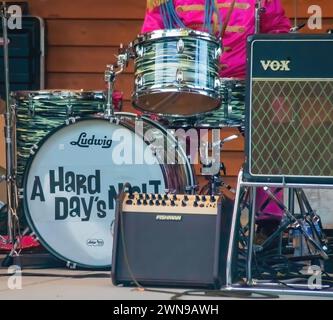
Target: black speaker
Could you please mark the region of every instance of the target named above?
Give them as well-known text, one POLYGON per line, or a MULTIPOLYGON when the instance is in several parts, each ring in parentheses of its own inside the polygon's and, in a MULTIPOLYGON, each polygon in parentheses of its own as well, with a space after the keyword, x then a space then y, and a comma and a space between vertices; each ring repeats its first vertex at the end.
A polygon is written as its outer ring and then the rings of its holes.
MULTIPOLYGON (((8 36, 10 41, 9 48, 10 87, 10 91, 29 90, 37 90, 44 88, 45 76, 44 77, 45 69, 45 37, 44 24, 43 20, 37 17, 29 16, 22 16, 22 29, 13 29, 8 31, 8 36)), ((4 97, 5 93, 4 74, 0 71, 0 97, 4 97)), ((4 70, 3 53, 3 48, 0 46, 0 70, 4 70)), ((3 32, 1 22, 0 25, 0 38, 3 32)))
POLYGON ((210 198, 206 198, 206 202, 201 202, 194 208, 191 198, 185 207, 179 197, 174 207, 170 206, 168 201, 164 205, 150 206, 137 205, 137 200, 128 200, 133 203, 129 208, 125 201, 124 208, 116 213, 112 267, 112 280, 115 285, 133 286, 137 282, 143 286, 198 288, 220 288, 225 282, 225 268, 230 231, 230 227, 233 205, 233 201, 226 199, 220 201, 216 199, 216 207, 212 210, 210 198))
POLYGON ((247 133, 245 180, 253 182, 300 183, 333 184, 333 65, 332 61, 333 53, 333 35, 291 35, 261 35, 250 37, 248 41, 248 59, 247 100, 246 107, 247 111, 246 124, 247 133))

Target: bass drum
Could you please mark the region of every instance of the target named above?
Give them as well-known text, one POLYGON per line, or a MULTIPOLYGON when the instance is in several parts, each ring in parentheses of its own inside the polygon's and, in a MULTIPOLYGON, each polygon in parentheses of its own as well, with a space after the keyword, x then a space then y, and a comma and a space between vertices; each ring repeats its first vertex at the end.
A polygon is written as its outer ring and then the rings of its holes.
POLYGON ((57 128, 40 142, 37 147, 31 150, 33 155, 29 160, 24 177, 24 209, 29 225, 44 246, 57 257, 65 261, 72 267, 101 268, 110 268, 111 262, 113 241, 112 228, 115 215, 116 198, 124 183, 130 182, 133 192, 154 193, 163 193, 167 190, 171 192, 184 193, 193 191, 195 182, 192 168, 183 150, 178 147, 175 138, 158 124, 147 118, 138 118, 132 114, 118 113, 112 120, 98 117, 74 121, 57 128), (176 158, 169 162, 163 160, 176 158))

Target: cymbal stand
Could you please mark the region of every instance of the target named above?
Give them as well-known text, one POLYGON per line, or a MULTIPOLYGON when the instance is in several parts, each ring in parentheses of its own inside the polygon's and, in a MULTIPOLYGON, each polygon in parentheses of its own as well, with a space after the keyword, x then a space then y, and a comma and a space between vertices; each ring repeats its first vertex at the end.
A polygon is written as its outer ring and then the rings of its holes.
POLYGON ((5 93, 6 106, 5 121, 6 162, 6 172, 7 194, 8 223, 8 229, 9 243, 14 244, 16 237, 16 231, 19 224, 17 213, 17 193, 15 169, 15 163, 13 129, 13 118, 12 109, 10 103, 10 88, 9 71, 8 30, 8 24, 9 14, 5 2, 2 2, 0 7, 4 42, 3 46, 4 54, 5 93))

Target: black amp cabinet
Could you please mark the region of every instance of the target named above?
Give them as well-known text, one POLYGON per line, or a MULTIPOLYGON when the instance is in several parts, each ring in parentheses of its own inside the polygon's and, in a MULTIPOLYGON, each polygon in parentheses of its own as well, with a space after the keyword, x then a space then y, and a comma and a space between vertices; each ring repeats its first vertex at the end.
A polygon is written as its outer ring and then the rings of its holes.
POLYGON ((247 131, 246 162, 244 174, 244 179, 249 182, 298 183, 333 184, 333 35, 291 35, 260 35, 249 38, 248 43, 247 115, 246 124, 247 131))

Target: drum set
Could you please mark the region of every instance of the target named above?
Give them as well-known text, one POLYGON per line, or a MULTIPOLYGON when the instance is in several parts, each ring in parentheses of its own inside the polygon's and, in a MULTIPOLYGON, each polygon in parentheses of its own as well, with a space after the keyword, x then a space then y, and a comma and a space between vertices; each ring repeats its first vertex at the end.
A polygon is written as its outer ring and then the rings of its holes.
MULTIPOLYGON (((245 115, 245 83, 240 79, 221 79, 219 75, 219 63, 222 52, 221 40, 204 32, 182 29, 157 31, 140 36, 125 48, 121 48, 115 64, 107 66, 105 76, 107 91, 50 90, 15 92, 9 93, 9 80, 7 85, 6 132, 8 204, 8 220, 9 240, 13 245, 12 255, 19 253, 21 232, 19 220, 23 219, 27 221, 29 228, 44 247, 70 267, 109 268, 111 264, 113 236, 113 223, 117 196, 125 183, 130 183, 134 192, 161 194, 166 193, 194 194, 197 190, 196 180, 193 167, 187 152, 179 143, 173 131, 178 128, 219 129, 226 127, 243 128, 245 115), (114 85, 118 75, 124 71, 132 58, 135 63, 135 72, 133 104, 141 115, 122 112, 114 92, 114 85)), ((215 175, 210 193, 218 192, 214 185, 217 180, 215 175)), ((3 22, 7 17, 3 12, 3 22)))

